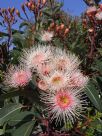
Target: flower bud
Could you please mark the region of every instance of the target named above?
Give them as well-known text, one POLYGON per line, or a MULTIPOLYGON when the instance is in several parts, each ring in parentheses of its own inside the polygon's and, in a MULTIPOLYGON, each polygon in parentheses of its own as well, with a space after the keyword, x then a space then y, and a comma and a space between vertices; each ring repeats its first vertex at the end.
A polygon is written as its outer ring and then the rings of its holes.
POLYGON ((42 0, 38 0, 38 4, 37 5, 39 9, 41 2, 41 1, 42 0))
POLYGON ((8 9, 9 13, 11 10, 11 8, 9 6, 8 9))
POLYGON ((19 17, 20 17, 20 13, 17 9, 16 11, 16 15, 19 17))
POLYGON ((102 11, 102 4, 99 4, 99 7, 102 11))
POLYGON ((42 16, 42 12, 40 10, 39 16, 41 17, 42 16))
POLYGON ((4 21, 7 22, 8 22, 8 19, 6 15, 4 17, 4 21))
POLYGON ((95 17, 97 18, 95 19, 102 21, 102 11, 97 13, 96 13, 95 17))
POLYGON ((10 22, 13 23, 15 19, 12 15, 10 22))
POLYGON ((64 36, 65 35, 69 32, 69 28, 66 28, 64 32, 64 36))
POLYGON ((23 3, 21 6, 21 7, 23 11, 25 11, 25 7, 23 3))
POLYGON ((94 29, 93 28, 89 28, 88 31, 89 33, 93 33, 94 31, 94 29))
POLYGON ((64 29, 64 24, 61 24, 60 27, 61 30, 64 29))
POLYGON ((12 8, 11 9, 11 13, 14 13, 15 9, 14 7, 12 8))
POLYGON ((43 6, 46 2, 46 0, 42 0, 42 1, 43 6))
POLYGON ((38 0, 38 3, 41 3, 41 0, 38 0))
POLYGON ((48 31, 51 31, 51 29, 52 28, 48 27, 48 31))
POLYGON ((7 10, 5 8, 2 8, 1 12, 3 13, 7 10))
POLYGON ((26 7, 28 7, 28 2, 25 3, 26 7))
POLYGON ((96 11, 97 13, 97 10, 95 6, 92 6, 88 8, 86 12, 86 13, 88 16, 92 16, 95 15, 96 11))
POLYGON ((34 11, 35 7, 33 3, 31 6, 31 10, 34 11))
POLYGON ((52 28, 56 25, 55 24, 53 21, 50 25, 51 29, 52 28))
POLYGON ((84 28, 86 28, 87 24, 87 20, 86 19, 82 19, 82 23, 84 28))
POLYGON ((30 8, 31 8, 32 5, 29 1, 27 5, 29 9, 30 8))
POLYGON ((60 26, 57 25, 56 28, 57 33, 60 29, 60 26))

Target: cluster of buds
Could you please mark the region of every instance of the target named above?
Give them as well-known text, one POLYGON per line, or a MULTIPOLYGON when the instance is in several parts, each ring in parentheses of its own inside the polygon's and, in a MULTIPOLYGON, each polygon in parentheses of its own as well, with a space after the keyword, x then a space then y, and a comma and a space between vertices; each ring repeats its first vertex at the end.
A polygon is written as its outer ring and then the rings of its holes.
POLYGON ((59 25, 54 22, 52 22, 48 28, 48 31, 55 31, 53 32, 57 35, 56 36, 62 37, 60 38, 67 36, 67 35, 69 32, 69 28, 67 27, 62 23, 59 25))
POLYGON ((96 23, 97 24, 102 24, 102 5, 102 4, 100 4, 97 9, 95 6, 93 6, 89 7, 86 12, 86 15, 91 21, 96 23))
POLYGON ((94 6, 89 7, 86 11, 85 14, 84 19, 83 17, 82 23, 84 28, 88 29, 88 32, 91 34, 95 32, 95 29, 102 25, 102 4, 98 5, 98 7, 94 6), (89 25, 90 23, 90 27, 89 25))
POLYGON ((17 11, 19 10, 15 10, 14 6, 13 8, 8 7, 10 8, 6 9, 4 8, 0 9, 0 15, 3 19, 3 24, 8 26, 8 25, 12 26, 10 25, 15 24, 17 20, 16 21, 15 14, 16 16, 16 11, 17 11))
POLYGON ((37 16, 40 15, 41 16, 42 15, 41 10, 45 5, 46 4, 46 0, 37 0, 39 1, 33 0, 29 0, 29 2, 24 3, 26 4, 22 4, 22 6, 21 6, 24 13, 26 13, 25 8, 25 6, 37 16))
POLYGON ((94 50, 95 51, 97 47, 96 47, 98 44, 96 38, 97 40, 98 35, 100 35, 100 30, 102 30, 102 4, 100 4, 96 7, 97 6, 91 6, 86 10, 85 15, 82 21, 83 27, 83 28, 87 30, 87 40, 88 44, 90 43, 88 56, 90 57, 88 58, 92 58, 94 54, 94 50))

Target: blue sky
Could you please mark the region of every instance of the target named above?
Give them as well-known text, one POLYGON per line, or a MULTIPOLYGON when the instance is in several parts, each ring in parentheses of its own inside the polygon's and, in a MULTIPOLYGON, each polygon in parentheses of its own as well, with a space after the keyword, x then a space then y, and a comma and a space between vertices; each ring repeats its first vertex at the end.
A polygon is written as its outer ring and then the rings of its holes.
MULTIPOLYGON (((70 12, 72 15, 80 15, 80 13, 82 13, 87 7, 85 3, 84 4, 83 0, 57 0, 60 1, 64 1, 64 4, 63 9, 70 12)), ((3 8, 3 7, 6 8, 9 6, 11 7, 14 6, 16 8, 20 9, 20 5, 24 2, 28 1, 26 0, 0 0, 0 7, 3 8)))
MULTIPOLYGON (((70 12, 71 14, 76 15, 80 15, 80 13, 86 9, 86 6, 84 2, 83 1, 83 0, 61 0, 64 1, 64 4, 63 9, 70 12)), ((20 9, 20 5, 27 0, 0 0, 0 7, 3 8, 3 7, 6 8, 9 6, 11 7, 14 6, 16 8, 20 9)), ((60 0, 58 0, 60 1, 62 1, 60 0)))
MULTIPOLYGON (((84 4, 83 0, 57 0, 60 1, 64 1, 64 4, 63 9, 69 13, 73 15, 77 15, 78 17, 84 10, 85 12, 85 10, 87 7, 85 3, 84 4)), ((20 7, 22 3, 28 1, 26 0, 0 0, 0 8, 14 7, 12 6, 16 7, 15 8, 20 10, 21 12, 21 7, 20 7)), ((19 23, 15 24, 17 25, 14 25, 14 29, 16 27, 17 29, 18 25, 17 24, 19 23)), ((3 28, 0 27, 1 32, 3 28)))

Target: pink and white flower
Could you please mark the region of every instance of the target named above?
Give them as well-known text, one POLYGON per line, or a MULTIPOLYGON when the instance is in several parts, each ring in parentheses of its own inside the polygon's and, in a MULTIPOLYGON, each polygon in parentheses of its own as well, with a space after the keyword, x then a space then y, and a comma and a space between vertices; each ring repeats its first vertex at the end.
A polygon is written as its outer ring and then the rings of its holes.
POLYGON ((23 87, 27 85, 32 78, 32 75, 30 71, 22 66, 17 67, 15 66, 16 67, 12 66, 12 68, 11 66, 7 73, 5 73, 5 81, 4 82, 6 86, 15 88, 19 87, 23 87))
POLYGON ((95 15, 96 19, 102 21, 102 11, 99 12, 95 15))
POLYGON ((83 112, 85 108, 86 103, 87 102, 83 99, 80 98, 84 95, 81 93, 80 95, 79 91, 75 90, 71 90, 65 89, 64 90, 60 90, 53 93, 49 92, 50 93, 42 93, 41 96, 41 100, 47 105, 47 109, 49 112, 51 119, 51 121, 56 120, 56 123, 58 123, 62 121, 63 119, 64 123, 69 122, 73 124, 75 120, 81 116, 82 116, 82 112, 83 112), (83 106, 84 104, 84 108, 83 106))
POLYGON ((44 80, 40 80, 37 82, 37 86, 42 90, 47 91, 48 89, 48 85, 47 84, 44 80))
POLYGON ((43 77, 43 81, 44 79, 47 83, 51 91, 57 90, 66 86, 68 82, 69 76, 68 77, 67 73, 64 73, 54 70, 51 74, 45 77, 43 77))
POLYGON ((87 85, 88 81, 88 77, 83 75, 79 70, 75 72, 74 72, 71 77, 68 83, 68 87, 76 87, 83 88, 87 85))
POLYGON ((51 64, 53 63, 45 63, 41 65, 40 65, 37 70, 38 70, 38 74, 40 74, 42 76, 47 76, 51 73, 54 68, 55 67, 51 64))
POLYGON ((92 6, 88 8, 86 12, 86 13, 88 16, 93 15, 95 15, 96 11, 97 13, 97 8, 94 6, 92 6))
POLYGON ((57 70, 63 71, 67 71, 65 70, 69 71, 69 72, 74 70, 77 69, 80 63, 79 59, 77 58, 79 57, 77 57, 73 54, 69 52, 67 52, 64 50, 56 48, 54 51, 54 62, 57 70))
POLYGON ((25 50, 24 49, 23 54, 20 60, 20 61, 26 65, 28 66, 26 67, 33 69, 38 69, 36 68, 41 67, 42 63, 43 65, 44 63, 49 61, 51 57, 51 53, 50 46, 43 46, 39 45, 34 47, 33 47, 29 50, 25 50))
POLYGON ((51 41, 54 35, 54 32, 44 31, 43 31, 40 36, 41 36, 41 40, 45 42, 51 41))

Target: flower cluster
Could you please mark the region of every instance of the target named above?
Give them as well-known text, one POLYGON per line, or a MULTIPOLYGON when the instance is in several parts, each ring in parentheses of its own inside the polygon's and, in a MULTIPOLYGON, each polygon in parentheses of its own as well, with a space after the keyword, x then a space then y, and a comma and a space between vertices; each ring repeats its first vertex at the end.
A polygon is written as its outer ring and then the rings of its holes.
POLYGON ((95 53, 96 48, 98 48, 98 46, 97 39, 99 39, 98 41, 100 41, 100 36, 99 35, 101 34, 102 28, 102 4, 100 4, 96 6, 90 6, 86 11, 83 17, 82 23, 83 25, 84 30, 86 30, 87 34, 87 38, 86 43, 87 43, 89 47, 87 48, 89 49, 87 57, 88 55, 88 58, 92 58, 94 55, 94 51, 95 53))
POLYGON ((57 24, 54 22, 53 22, 49 25, 48 30, 49 31, 51 31, 49 32, 54 31, 55 35, 60 37, 64 37, 67 36, 68 32, 69 34, 70 28, 65 26, 63 23, 59 24, 57 24))
POLYGON ((66 123, 68 121, 73 124, 76 119, 76 118, 80 117, 81 113, 85 109, 85 105, 86 103, 83 97, 84 92, 83 89, 86 85, 88 81, 88 77, 84 75, 83 74, 79 68, 80 61, 79 60, 75 55, 69 52, 65 52, 67 51, 54 47, 50 46, 37 45, 39 46, 35 46, 28 50, 24 50, 21 57, 20 62, 26 67, 25 70, 21 68, 17 69, 13 68, 14 69, 10 69, 9 73, 6 77, 6 82, 10 87, 25 86, 31 79, 33 73, 35 77, 35 81, 34 82, 36 86, 40 89, 41 95, 41 100, 48 106, 47 111, 48 109, 51 120, 56 119, 57 123, 58 122, 63 120, 66 123))
POLYGON ((92 6, 87 9, 86 14, 91 20, 96 21, 96 23, 102 23, 102 5, 101 3, 98 7, 97 9, 96 6, 92 6))

